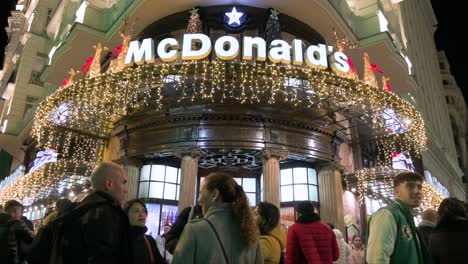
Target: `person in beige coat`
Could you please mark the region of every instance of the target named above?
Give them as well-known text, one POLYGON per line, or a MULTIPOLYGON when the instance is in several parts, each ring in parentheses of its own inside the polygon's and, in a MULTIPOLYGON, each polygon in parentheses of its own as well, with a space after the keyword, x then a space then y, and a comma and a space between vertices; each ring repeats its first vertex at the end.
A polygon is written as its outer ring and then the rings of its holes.
POLYGON ((233 177, 223 173, 212 173, 206 177, 201 186, 200 195, 198 201, 202 208, 205 218, 193 220, 186 225, 173 256, 172 264, 188 264, 192 263, 203 264, 263 264, 263 258, 258 239, 257 229, 255 223, 246 195, 241 186, 237 184, 233 177))

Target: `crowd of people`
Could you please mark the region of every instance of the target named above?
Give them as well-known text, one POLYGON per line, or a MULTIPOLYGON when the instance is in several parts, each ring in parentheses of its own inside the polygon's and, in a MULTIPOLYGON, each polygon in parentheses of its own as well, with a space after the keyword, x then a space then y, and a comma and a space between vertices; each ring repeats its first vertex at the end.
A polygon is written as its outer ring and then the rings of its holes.
POLYGON ((242 186, 237 183, 231 175, 216 172, 206 176, 201 185, 198 204, 181 210, 175 222, 164 226, 164 233, 154 238, 147 234, 146 224, 148 212, 145 202, 139 198, 125 202, 127 176, 122 166, 109 162, 103 162, 96 167, 91 176, 92 192, 77 203, 64 198, 57 201, 53 212, 48 215, 35 233, 30 221, 21 216, 23 207, 18 201, 12 200, 6 202, 0 214, 0 263, 7 264, 103 263, 174 264, 199 263, 264 263, 268 264, 286 263, 290 264, 317 263, 329 264, 400 263, 420 264, 427 263, 465 263, 468 253, 465 249, 468 238, 468 217, 466 204, 455 198, 448 198, 443 201, 437 211, 427 210, 422 214, 423 221, 416 227, 411 211, 421 204, 423 176, 409 172, 399 174, 394 178, 395 202, 379 210, 369 218, 365 247, 362 236, 355 234, 350 241, 332 224, 323 223, 310 201, 297 202, 295 206, 296 222, 286 230, 280 225, 280 212, 278 207, 268 202, 262 202, 252 209, 242 186))

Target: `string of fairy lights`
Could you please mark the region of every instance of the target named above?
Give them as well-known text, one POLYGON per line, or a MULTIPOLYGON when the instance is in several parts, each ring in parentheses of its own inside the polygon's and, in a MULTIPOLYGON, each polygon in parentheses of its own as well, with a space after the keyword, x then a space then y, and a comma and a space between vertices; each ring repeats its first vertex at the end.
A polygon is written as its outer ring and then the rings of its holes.
MULTIPOLYGON (((423 121, 420 114, 412 105, 395 94, 379 88, 373 72, 365 71, 362 82, 355 70, 345 75, 338 75, 331 71, 320 70, 302 66, 278 64, 267 62, 222 61, 215 58, 193 61, 181 61, 180 59, 170 63, 164 63, 158 60, 153 64, 126 67, 124 63, 131 35, 122 33, 122 49, 104 74, 99 59, 93 60, 89 65, 89 70, 81 80, 75 80, 77 72, 72 69, 69 78, 63 86, 40 103, 34 117, 31 135, 38 143, 39 148, 54 146, 60 155, 58 162, 46 164, 38 170, 25 176, 0 191, 0 203, 8 199, 33 200, 39 195, 45 196, 50 190, 54 189, 65 172, 72 172, 86 167, 84 175, 89 175, 91 168, 103 158, 113 125, 123 117, 135 111, 163 111, 167 108, 200 104, 250 104, 293 108, 300 109, 317 108, 332 114, 346 110, 366 123, 372 128, 373 135, 384 154, 403 148, 418 155, 426 149, 427 138, 423 121), (404 129, 404 133, 394 134, 388 133, 383 112, 389 108, 398 114, 400 124, 404 129)), ((192 10, 188 30, 195 32, 200 32, 200 18, 196 11, 192 10)), ((344 38, 337 41, 338 50, 355 47, 344 38)), ((105 48, 100 43, 95 46, 95 58, 100 58, 105 48)), ((271 18, 272 28, 279 28, 278 15, 272 14, 271 18)), ((390 160, 383 159, 380 164, 389 164, 390 160)), ((364 55, 365 65, 369 64, 368 56, 364 55)))
MULTIPOLYGON (((356 193, 359 204, 364 204, 366 196, 367 197, 374 200, 385 200, 389 202, 394 200, 393 177, 406 170, 395 169, 389 166, 376 166, 378 167, 365 168, 355 171, 353 176, 349 173, 345 175, 344 179, 347 190, 356 193)), ((420 207, 421 212, 427 209, 437 209, 442 201, 446 196, 444 195, 432 185, 425 182, 424 181, 422 191, 422 199, 420 207)))

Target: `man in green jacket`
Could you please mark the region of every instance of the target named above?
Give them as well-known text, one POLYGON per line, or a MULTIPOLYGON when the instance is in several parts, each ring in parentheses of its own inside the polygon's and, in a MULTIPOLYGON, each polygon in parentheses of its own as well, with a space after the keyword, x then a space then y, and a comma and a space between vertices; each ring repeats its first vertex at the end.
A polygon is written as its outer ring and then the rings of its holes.
POLYGON ((403 172, 394 177, 394 187, 396 199, 393 203, 380 209, 370 217, 368 224, 368 230, 366 240, 366 260, 368 264, 385 264, 389 263, 396 264, 425 264, 428 260, 428 255, 427 250, 421 238, 418 234, 411 211, 420 205, 422 198, 422 185, 424 178, 420 174, 412 172, 403 172))

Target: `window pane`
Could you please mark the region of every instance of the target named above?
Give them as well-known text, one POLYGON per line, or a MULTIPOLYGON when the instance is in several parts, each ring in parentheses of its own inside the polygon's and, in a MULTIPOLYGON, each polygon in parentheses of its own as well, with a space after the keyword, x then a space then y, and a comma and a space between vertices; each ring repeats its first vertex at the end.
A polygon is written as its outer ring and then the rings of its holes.
POLYGON ((151 178, 152 181, 164 181, 165 167, 164 165, 152 165, 151 178))
POLYGON ((256 194, 254 193, 246 193, 247 197, 249 201, 249 203, 251 207, 256 206, 256 194))
POLYGON ((181 178, 181 174, 179 173, 181 173, 180 169, 177 169, 178 173, 178 178, 177 183, 180 184, 181 178))
POLYGON ((178 169, 176 168, 167 166, 166 169, 166 182, 175 183, 177 182, 177 173, 178 169))
POLYGON ((175 222, 177 215, 178 211, 178 207, 177 206, 167 205, 163 205, 161 218, 160 225, 160 234, 163 234, 164 232, 164 226, 166 223, 171 224, 175 222))
POLYGON ((140 181, 145 181, 149 180, 150 176, 150 171, 151 165, 145 165, 144 167, 143 165, 140 176, 140 181))
POLYGON ((300 183, 308 184, 307 183, 307 172, 306 168, 294 168, 293 170, 294 182, 295 184, 300 183))
POLYGON ((149 182, 143 182, 139 184, 139 190, 138 197, 141 198, 147 198, 148 196, 148 190, 149 182))
POLYGON ((178 184, 176 187, 176 196, 175 200, 177 200, 178 202, 179 198, 179 191, 180 187, 178 184))
POLYGON ((294 200, 297 201, 302 201, 309 200, 308 193, 307 185, 294 185, 294 200))
POLYGON ((312 184, 317 185, 317 175, 316 170, 312 168, 308 168, 307 170, 308 172, 309 184, 312 184))
POLYGON ((146 204, 148 210, 147 221, 146 225, 148 229, 147 233, 155 238, 157 237, 160 218, 160 205, 158 204, 146 204))
POLYGON ((281 189, 281 202, 293 201, 293 186, 289 185, 290 186, 282 186, 281 189))
POLYGON ((309 199, 310 201, 314 201, 318 202, 318 193, 317 186, 309 185, 309 199))
POLYGON ((176 194, 176 186, 175 184, 171 184, 167 183, 165 184, 164 195, 164 199, 166 199, 175 200, 176 194))
POLYGON ((285 170, 281 170, 281 177, 280 184, 283 185, 292 184, 292 169, 283 169, 285 170))
POLYGON ((264 202, 262 201, 264 201, 263 194, 263 187, 264 189, 263 183, 264 185, 263 180, 263 174, 261 174, 260 181, 260 201, 264 202))
POLYGON ((163 183, 157 182, 151 182, 149 194, 149 198, 162 198, 163 194, 163 183))
POLYGON ((245 192, 256 192, 256 179, 254 178, 244 178, 243 181, 243 185, 242 185, 245 192))
POLYGON ((242 185, 242 178, 234 178, 238 185, 242 185))

